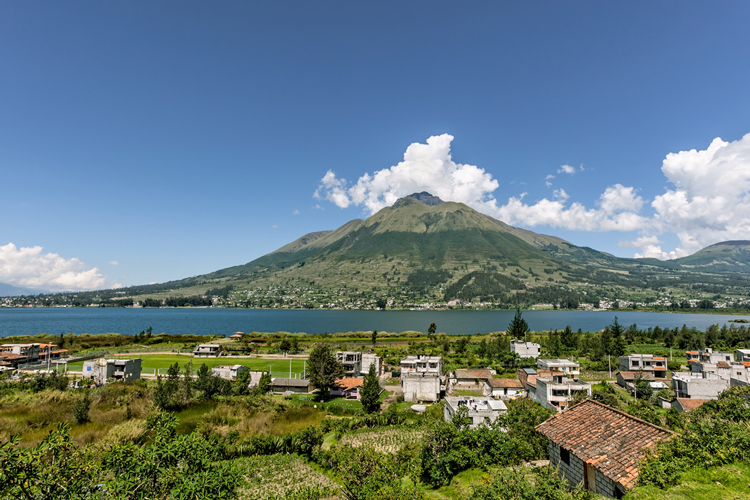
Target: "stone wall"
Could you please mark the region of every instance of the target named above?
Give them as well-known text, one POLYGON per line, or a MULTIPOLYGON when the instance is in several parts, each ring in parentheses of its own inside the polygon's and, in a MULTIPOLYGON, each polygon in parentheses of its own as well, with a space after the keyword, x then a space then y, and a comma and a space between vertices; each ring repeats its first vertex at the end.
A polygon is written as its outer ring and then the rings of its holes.
MULTIPOLYGON (((561 460, 560 447, 549 440, 549 451, 550 465, 557 468, 560 476, 567 480, 571 487, 584 487, 584 473, 585 463, 573 453, 569 452, 569 465, 561 460)), ((596 479, 596 494, 604 495, 611 498, 621 498, 624 496, 621 491, 621 487, 606 476, 597 468, 595 473, 596 479)))

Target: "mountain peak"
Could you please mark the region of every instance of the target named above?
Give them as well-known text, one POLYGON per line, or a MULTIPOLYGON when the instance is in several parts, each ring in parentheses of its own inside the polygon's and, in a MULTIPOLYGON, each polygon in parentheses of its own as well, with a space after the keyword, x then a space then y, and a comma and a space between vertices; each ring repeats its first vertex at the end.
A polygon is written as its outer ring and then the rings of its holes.
POLYGON ((413 193, 409 195, 398 200, 397 203, 405 198, 411 198, 416 200, 426 205, 431 206, 435 206, 444 203, 441 199, 436 196, 434 196, 424 190, 423 192, 417 193, 413 193))

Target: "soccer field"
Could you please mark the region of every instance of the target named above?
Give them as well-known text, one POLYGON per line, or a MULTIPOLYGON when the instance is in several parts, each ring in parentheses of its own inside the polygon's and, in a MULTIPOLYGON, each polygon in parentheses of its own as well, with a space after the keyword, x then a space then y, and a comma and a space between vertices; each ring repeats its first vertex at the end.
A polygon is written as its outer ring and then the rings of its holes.
MULTIPOLYGON (((237 364, 246 366, 252 370, 270 370, 272 377, 278 377, 285 378, 290 376, 290 368, 292 377, 299 377, 306 365, 306 360, 297 358, 284 359, 274 358, 194 358, 190 356, 171 354, 146 354, 142 355, 135 355, 117 356, 116 359, 123 359, 142 358, 142 371, 147 374, 154 373, 158 370, 164 375, 167 368, 177 362, 183 370, 185 365, 193 361, 193 373, 204 363, 210 368, 221 365, 233 365, 237 364)), ((68 364, 68 371, 81 371, 83 362, 77 362, 68 364)))

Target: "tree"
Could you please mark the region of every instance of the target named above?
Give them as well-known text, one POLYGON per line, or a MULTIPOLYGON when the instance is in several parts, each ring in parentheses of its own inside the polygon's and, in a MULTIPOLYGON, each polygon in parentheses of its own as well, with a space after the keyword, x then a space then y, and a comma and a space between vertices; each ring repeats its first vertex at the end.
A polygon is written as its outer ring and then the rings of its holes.
POLYGON ((77 423, 81 424, 88 423, 90 420, 89 413, 91 405, 91 399, 87 390, 82 397, 76 400, 73 406, 73 412, 77 423))
POLYGON ((377 330, 374 330, 371 336, 373 347, 376 343, 378 334, 377 330))
POLYGON ((436 323, 434 322, 432 322, 428 328, 428 334, 432 335, 436 333, 436 328, 437 330, 436 323))
POLYGON ((270 373, 264 372, 259 379, 258 386, 252 391, 256 394, 264 394, 268 392, 270 387, 271 379, 270 373))
POLYGON ((507 331, 507 335, 511 338, 518 339, 525 338, 529 330, 529 325, 522 317, 521 311, 519 306, 516 310, 514 318, 509 325, 507 331))
POLYGON ((249 394, 249 390, 250 370, 241 370, 237 375, 237 377, 233 385, 233 393, 239 396, 243 396, 249 394))
POLYGON ((291 348, 291 344, 288 338, 284 337, 281 341, 279 345, 279 349, 286 354, 291 348))
POLYGON ((378 411, 380 408, 379 398, 380 394, 380 386, 374 363, 371 363, 368 374, 365 376, 362 388, 361 402, 366 413, 369 414, 378 411))
POLYGON ((331 388, 337 379, 343 377, 344 373, 344 368, 342 364, 338 362, 334 353, 328 345, 324 344, 316 344, 311 350, 308 362, 310 370, 310 374, 309 378, 311 383, 318 391, 318 395, 319 399, 324 400, 329 397, 331 388))

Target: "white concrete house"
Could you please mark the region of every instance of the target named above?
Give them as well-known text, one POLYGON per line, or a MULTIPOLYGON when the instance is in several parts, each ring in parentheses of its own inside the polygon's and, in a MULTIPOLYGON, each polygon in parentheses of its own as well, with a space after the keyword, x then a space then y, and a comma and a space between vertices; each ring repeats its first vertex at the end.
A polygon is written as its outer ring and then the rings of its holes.
POLYGON ((471 427, 475 428, 483 424, 488 425, 492 424, 500 415, 507 412, 507 407, 502 401, 484 397, 449 396, 445 398, 444 417, 446 421, 451 421, 456 412, 462 407, 466 407, 468 411, 467 415, 472 421, 471 427))

